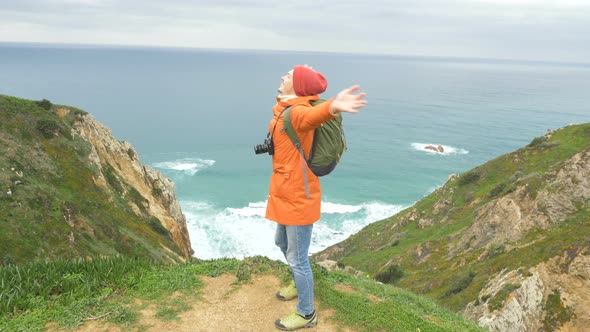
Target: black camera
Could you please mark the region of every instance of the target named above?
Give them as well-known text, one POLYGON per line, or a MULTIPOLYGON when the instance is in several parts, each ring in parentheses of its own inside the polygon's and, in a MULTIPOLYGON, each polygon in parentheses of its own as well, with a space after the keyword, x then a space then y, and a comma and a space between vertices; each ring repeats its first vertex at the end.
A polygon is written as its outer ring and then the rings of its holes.
POLYGON ((259 144, 254 146, 255 154, 262 154, 268 152, 269 156, 274 154, 274 147, 272 139, 270 133, 269 133, 263 144, 259 144))

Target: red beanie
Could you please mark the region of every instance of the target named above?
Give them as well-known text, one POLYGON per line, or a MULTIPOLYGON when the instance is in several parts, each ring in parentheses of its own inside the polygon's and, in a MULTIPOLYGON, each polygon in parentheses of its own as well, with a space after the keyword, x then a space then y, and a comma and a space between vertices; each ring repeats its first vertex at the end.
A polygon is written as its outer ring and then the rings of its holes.
POLYGON ((304 96, 310 96, 320 94, 326 90, 327 86, 327 81, 325 77, 320 73, 310 68, 305 66, 298 65, 294 67, 293 76, 293 84, 294 90, 296 95, 301 97, 304 96))

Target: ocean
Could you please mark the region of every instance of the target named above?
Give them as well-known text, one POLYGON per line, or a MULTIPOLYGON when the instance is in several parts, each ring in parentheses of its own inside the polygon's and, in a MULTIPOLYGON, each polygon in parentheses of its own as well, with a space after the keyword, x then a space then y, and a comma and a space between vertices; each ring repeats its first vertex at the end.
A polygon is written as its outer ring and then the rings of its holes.
POLYGON ((117 139, 130 142, 136 149, 142 162, 159 170, 174 181, 178 200, 185 215, 195 256, 203 259, 260 255, 280 260, 282 255, 274 243, 274 223, 264 219, 265 203, 271 171, 270 155, 254 155, 253 145, 262 143, 266 135, 281 76, 296 64, 308 64, 325 74, 330 83, 324 99, 334 96, 343 88, 359 83, 369 103, 359 114, 344 114, 344 123, 348 149, 337 169, 330 175, 321 179, 323 195, 321 220, 314 226, 311 252, 316 252, 345 239, 369 224, 391 216, 414 203, 445 183, 450 174, 462 173, 487 161, 524 146, 547 130, 590 121, 590 65, 525 61, 292 52, 121 47, 82 47, 51 45, 0 44, 0 94, 38 100, 43 99, 84 109, 110 128, 117 139), (443 146, 445 153, 425 149, 426 145, 443 146))

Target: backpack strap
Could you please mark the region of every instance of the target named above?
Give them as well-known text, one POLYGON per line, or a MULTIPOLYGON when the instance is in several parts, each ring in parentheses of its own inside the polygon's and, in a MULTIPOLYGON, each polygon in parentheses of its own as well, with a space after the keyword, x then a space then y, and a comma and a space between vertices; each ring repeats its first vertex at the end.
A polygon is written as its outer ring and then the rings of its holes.
POLYGON ((290 139, 300 153, 302 158, 302 166, 306 196, 308 198, 310 197, 309 186, 308 184, 306 168, 307 164, 307 159, 301 145, 301 143, 293 127, 290 117, 290 113, 292 105, 284 110, 284 115, 283 120, 284 128, 283 128, 290 139))

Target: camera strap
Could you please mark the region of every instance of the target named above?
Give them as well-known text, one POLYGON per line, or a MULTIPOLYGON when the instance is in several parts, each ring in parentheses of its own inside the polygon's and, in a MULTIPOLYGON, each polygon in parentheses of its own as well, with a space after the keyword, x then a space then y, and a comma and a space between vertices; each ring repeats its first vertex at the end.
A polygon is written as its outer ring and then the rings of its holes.
POLYGON ((281 116, 286 110, 290 108, 291 107, 286 107, 288 108, 283 109, 279 115, 277 116, 274 127, 273 128, 272 134, 269 132, 267 136, 268 137, 272 138, 276 129, 276 127, 281 116))
MULTIPOLYGON (((306 169, 308 165, 306 157, 300 142, 296 137, 297 137, 295 133, 292 133, 286 127, 281 130, 281 132, 286 131, 288 136, 290 138, 302 157, 302 170, 304 182, 306 197, 309 198, 310 194, 307 177, 307 171, 306 169), (294 139, 290 136, 292 135, 297 139, 294 139)), ((276 129, 276 127, 280 118, 285 112, 290 110, 294 106, 289 106, 282 110, 280 114, 277 116, 273 130, 271 135, 270 131, 267 137, 272 138, 276 129)), ((288 126, 291 126, 290 121, 288 126)))

